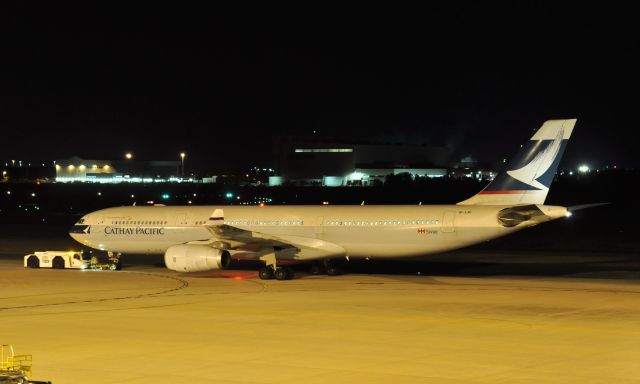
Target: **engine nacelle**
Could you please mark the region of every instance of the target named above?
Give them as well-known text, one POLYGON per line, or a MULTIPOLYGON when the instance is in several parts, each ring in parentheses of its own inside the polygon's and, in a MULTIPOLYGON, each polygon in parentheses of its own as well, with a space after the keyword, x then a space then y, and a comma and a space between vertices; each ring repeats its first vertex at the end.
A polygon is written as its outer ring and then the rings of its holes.
POLYGON ((199 272, 227 268, 232 260, 228 251, 216 249, 206 245, 176 245, 168 248, 164 257, 167 268, 175 271, 184 272, 199 272))

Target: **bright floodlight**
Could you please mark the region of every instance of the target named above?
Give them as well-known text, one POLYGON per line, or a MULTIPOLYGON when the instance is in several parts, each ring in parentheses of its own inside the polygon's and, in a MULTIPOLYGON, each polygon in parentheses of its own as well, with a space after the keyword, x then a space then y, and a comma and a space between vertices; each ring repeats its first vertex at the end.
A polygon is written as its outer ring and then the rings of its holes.
POLYGON ((589 172, 589 167, 586 165, 582 165, 578 168, 579 172, 584 173, 589 172))
POLYGON ((181 154, 180 152, 180 156, 183 160, 186 155, 184 152, 183 152, 181 154))

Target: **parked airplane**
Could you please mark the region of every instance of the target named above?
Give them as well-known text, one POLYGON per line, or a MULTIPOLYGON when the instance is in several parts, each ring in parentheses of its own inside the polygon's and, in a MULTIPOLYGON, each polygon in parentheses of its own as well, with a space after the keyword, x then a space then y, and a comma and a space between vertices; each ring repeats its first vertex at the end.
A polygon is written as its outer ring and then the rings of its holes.
MULTIPOLYGON (((417 256, 460 248, 513 233, 522 229, 569 215, 566 207, 543 205, 576 119, 546 121, 519 153, 489 185, 473 197, 454 205, 386 206, 357 205, 353 206, 129 206, 105 209, 90 213, 80 219, 69 231, 73 239, 86 246, 116 254, 129 253, 163 254, 168 269, 184 272, 196 272, 223 268, 229 265, 230 259, 256 259, 265 262, 259 273, 260 278, 283 280, 293 278, 293 271, 285 265, 291 262, 350 257, 388 258, 417 256)), ((334 268, 329 265, 329 274, 334 268)))

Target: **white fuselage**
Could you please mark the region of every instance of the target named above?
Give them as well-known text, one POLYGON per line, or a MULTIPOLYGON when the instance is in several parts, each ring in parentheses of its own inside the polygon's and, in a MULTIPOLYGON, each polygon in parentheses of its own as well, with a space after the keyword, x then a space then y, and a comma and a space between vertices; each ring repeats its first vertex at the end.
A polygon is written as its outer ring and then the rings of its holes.
MULTIPOLYGON (((196 206, 155 206, 110 208, 90 213, 77 223, 86 229, 70 233, 75 240, 86 246, 106 251, 124 253, 163 254, 170 246, 195 241, 205 241, 211 238, 211 232, 205 226, 214 209, 224 209, 224 223, 241 229, 284 239, 302 239, 306 242, 315 241, 311 246, 321 247, 325 244, 337 245, 342 251, 332 251, 337 256, 364 257, 408 257, 456 249, 509 234, 537 223, 525 223, 508 228, 499 224, 496 213, 507 206, 422 205, 418 206, 196 206)), ((295 259, 315 258, 302 252, 295 259)))

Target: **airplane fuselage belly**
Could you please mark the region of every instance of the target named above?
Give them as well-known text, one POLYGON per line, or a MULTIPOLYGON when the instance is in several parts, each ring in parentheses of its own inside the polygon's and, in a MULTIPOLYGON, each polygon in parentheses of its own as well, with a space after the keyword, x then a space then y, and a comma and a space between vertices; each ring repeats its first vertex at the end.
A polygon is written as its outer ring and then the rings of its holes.
MULTIPOLYGON (((322 240, 343 247, 349 257, 402 257, 422 255, 459 248, 508 234, 516 230, 499 225, 496 219, 496 213, 499 207, 463 207, 452 205, 436 206, 310 206, 288 207, 281 206, 253 207, 224 206, 225 224, 250 231, 283 237, 290 236, 322 240)), ((107 251, 126 253, 162 254, 171 246, 211 238, 211 233, 204 225, 213 210, 220 207, 201 206, 193 207, 120 207, 94 212, 90 233, 73 235, 76 240, 87 246, 107 251)))

